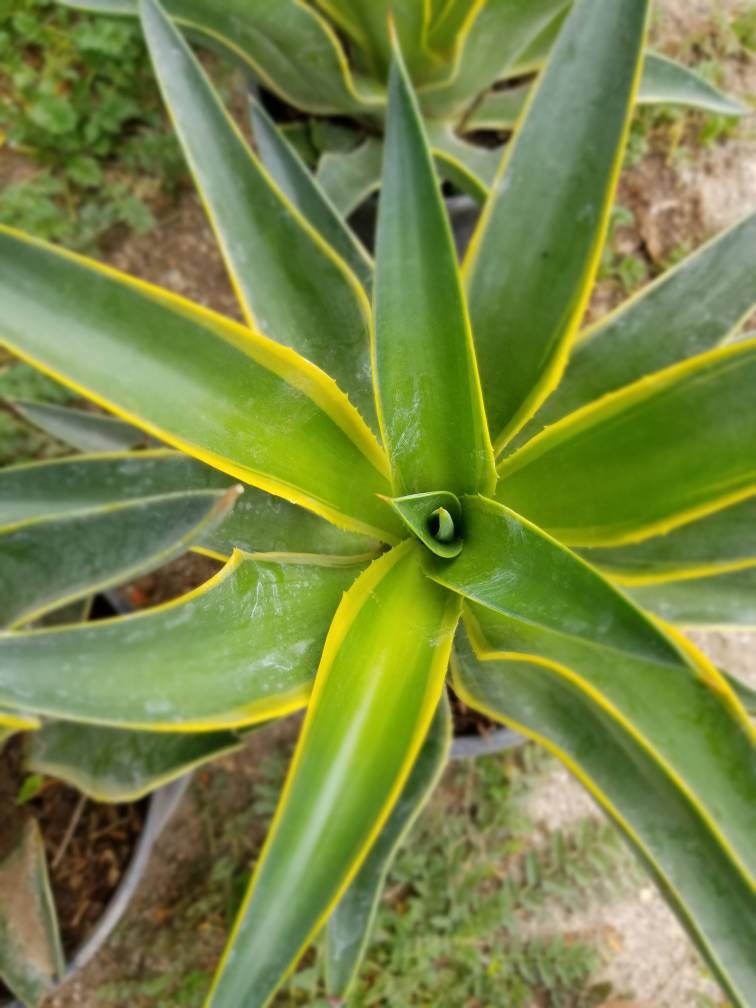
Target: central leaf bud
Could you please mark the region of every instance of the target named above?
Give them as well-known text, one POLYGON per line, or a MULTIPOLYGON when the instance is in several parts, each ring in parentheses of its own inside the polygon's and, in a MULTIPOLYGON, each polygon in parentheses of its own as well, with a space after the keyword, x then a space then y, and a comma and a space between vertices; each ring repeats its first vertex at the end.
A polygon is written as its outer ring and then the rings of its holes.
POLYGON ((449 511, 443 507, 439 507, 432 513, 428 522, 428 529, 430 533, 438 542, 446 544, 453 542, 456 537, 456 531, 453 518, 449 511))
POLYGON ((462 551, 462 508, 456 496, 446 491, 438 491, 429 493, 415 494, 388 500, 390 505, 398 513, 409 530, 430 550, 437 555, 448 559, 456 556, 462 551))

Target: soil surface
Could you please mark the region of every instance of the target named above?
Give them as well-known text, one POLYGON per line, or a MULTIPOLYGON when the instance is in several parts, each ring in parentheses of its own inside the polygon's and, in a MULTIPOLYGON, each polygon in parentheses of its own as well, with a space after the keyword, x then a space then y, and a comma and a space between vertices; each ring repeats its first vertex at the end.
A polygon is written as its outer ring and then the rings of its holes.
MULTIPOLYGON (((730 134, 717 139, 709 146, 694 145, 671 149, 665 126, 643 156, 624 172, 617 201, 630 210, 634 222, 622 227, 615 238, 618 254, 636 256, 646 269, 641 283, 653 278, 680 250, 691 250, 756 207, 756 130, 752 117, 730 134)), ((603 976, 617 993, 611 1008, 699 1008, 705 995, 711 1005, 725 1005, 720 991, 709 978, 695 950, 651 883, 645 881, 619 903, 552 918, 547 927, 555 932, 595 937, 608 952, 603 976)), ((260 796, 260 746, 290 745, 298 724, 290 719, 256 738, 240 754, 222 761, 227 783, 220 794, 205 795, 202 773, 161 841, 124 927, 133 931, 143 922, 153 935, 165 916, 184 911, 194 878, 213 869, 217 835, 212 822, 235 815, 260 796)), ((150 235, 130 238, 109 252, 108 259, 114 265, 237 318, 238 309, 220 257, 196 196, 186 192, 150 235)), ((98 958, 46 1003, 44 1008, 98 1008, 98 991, 124 977, 153 972, 158 964, 170 970, 170 951, 155 943, 130 944, 116 937, 98 958)), ((694 62, 699 61, 719 15, 741 13, 748 4, 739 0, 659 0, 655 31, 655 48, 694 62)), ((563 769, 555 769, 533 796, 530 811, 537 822, 555 828, 587 814, 600 814, 582 788, 563 769)), ((719 662, 756 685, 756 633, 695 635, 695 640, 719 662)), ((720 60, 723 87, 749 101, 756 95, 756 61, 723 54, 720 60)), ((211 915, 202 919, 206 962, 196 964, 201 970, 214 962, 222 946, 228 921, 211 915)), ((591 305, 591 317, 597 317, 627 296, 615 282, 602 284, 591 305)), ((148 605, 160 599, 144 578, 131 589, 146 596, 148 605)), ((243 841, 251 857, 262 839, 251 831, 243 841)))

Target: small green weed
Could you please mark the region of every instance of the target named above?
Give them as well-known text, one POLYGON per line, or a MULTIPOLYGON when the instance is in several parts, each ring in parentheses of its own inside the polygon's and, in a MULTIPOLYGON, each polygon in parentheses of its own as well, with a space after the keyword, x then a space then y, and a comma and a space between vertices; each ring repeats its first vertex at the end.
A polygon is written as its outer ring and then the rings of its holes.
POLYGON ((185 175, 177 142, 168 128, 137 25, 128 20, 78 14, 50 0, 7 0, 0 9, 0 138, 9 148, 27 156, 36 167, 30 177, 6 186, 0 199, 0 221, 78 250, 96 251, 97 242, 117 223, 143 233, 154 224, 149 202, 161 195, 170 194, 185 175))
POLYGON ((625 293, 631 292, 648 279, 648 266, 644 258, 636 252, 618 251, 617 246, 619 234, 624 229, 634 229, 636 225, 635 217, 631 210, 621 204, 616 204, 612 209, 608 236, 602 254, 598 276, 599 280, 608 281, 618 287, 625 293))
MULTIPOLYGON (((713 147, 745 129, 742 119, 735 117, 689 110, 677 106, 656 106, 641 106, 635 111, 625 156, 625 167, 633 167, 649 154, 661 155, 667 164, 679 166, 690 162, 697 149, 713 147)), ((670 55, 686 63, 713 85, 726 91, 731 90, 727 82, 726 66, 748 58, 748 52, 756 49, 756 8, 746 7, 741 14, 733 18, 714 5, 708 19, 685 37, 677 39, 675 49, 670 55)), ((656 8, 654 22, 658 29, 664 21, 663 10, 656 8)))
POLYGON ((731 28, 743 48, 750 52, 756 52, 756 7, 750 5, 740 14, 733 19, 731 23, 731 28))

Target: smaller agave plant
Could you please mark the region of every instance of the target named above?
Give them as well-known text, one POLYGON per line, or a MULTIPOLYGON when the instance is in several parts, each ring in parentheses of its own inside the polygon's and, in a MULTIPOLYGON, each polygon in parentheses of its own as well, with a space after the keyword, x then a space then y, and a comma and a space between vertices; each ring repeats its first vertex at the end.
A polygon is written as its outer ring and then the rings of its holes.
MULTIPOLYGON (((327 990, 336 1002, 349 993, 392 853, 438 777, 450 743, 447 682, 470 707, 517 729, 556 753, 616 822, 688 930, 734 1005, 747 1008, 756 986, 753 886, 756 789, 751 693, 709 662, 677 629, 698 624, 746 626, 756 623, 754 448, 756 441, 756 340, 738 333, 756 299, 756 214, 727 231, 602 321, 579 332, 599 260, 642 65, 648 4, 643 0, 576 0, 501 164, 460 272, 420 110, 396 42, 393 47, 375 262, 362 249, 301 161, 269 122, 263 121, 287 191, 274 181, 231 121, 186 42, 155 0, 141 0, 140 13, 154 68, 248 321, 242 325, 154 286, 11 231, 0 232, 0 334, 7 348, 121 418, 31 411, 91 451, 70 458, 9 468, 0 475, 0 556, 6 629, 0 636, 0 720, 8 732, 26 729, 28 764, 111 800, 143 792, 238 743, 237 733, 305 707, 306 715, 276 814, 207 1001, 212 1008, 264 1008, 311 941, 323 931, 327 990), (28 622, 188 546, 227 561, 215 578, 175 601, 127 617, 29 629, 28 622), (170 446, 122 450, 146 435, 170 446)), ((54 978, 56 955, 27 955, 0 870, 0 971, 31 1005, 54 978)), ((49 934, 50 909, 41 900, 39 935, 49 934)), ((39 859, 29 885, 44 886, 39 859)))
MULTIPOLYGON (((316 169, 320 186, 340 213, 348 215, 380 184, 391 50, 388 15, 392 16, 440 176, 478 201, 484 200, 501 158, 501 136, 514 128, 532 87, 573 4, 571 0, 275 0, 166 0, 165 10, 186 32, 240 60, 251 72, 254 80, 301 115, 286 127, 287 137, 316 169)), ((640 104, 679 103, 722 115, 739 116, 746 110, 692 71, 659 53, 647 52, 636 99, 640 104)), ((63 0, 72 7, 114 14, 137 14, 138 0, 63 0)), ((253 111, 253 122, 261 155, 273 173, 277 154, 266 143, 266 129, 253 111)), ((570 97, 575 106, 591 98, 587 92, 578 90, 570 97)))

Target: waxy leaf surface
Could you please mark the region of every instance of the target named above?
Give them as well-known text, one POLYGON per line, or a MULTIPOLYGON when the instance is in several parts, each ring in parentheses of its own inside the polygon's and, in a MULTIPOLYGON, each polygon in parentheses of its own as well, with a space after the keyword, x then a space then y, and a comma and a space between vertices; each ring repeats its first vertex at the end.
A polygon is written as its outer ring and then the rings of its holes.
POLYGON ((233 506, 238 494, 232 490, 193 492, 110 504, 60 517, 42 518, 0 529, 0 626, 8 627, 26 623, 63 604, 131 580, 180 556, 201 538, 207 527, 218 523, 233 506))
POLYGON ((219 574, 194 592, 161 606, 123 617, 55 629, 0 634, 0 704, 35 713, 104 725, 168 731, 200 731, 258 723, 306 705, 323 643, 340 597, 355 578, 362 565, 332 564, 329 558, 308 557, 248 556, 237 552, 219 574))
POLYGON ((586 547, 631 542, 670 529, 751 495, 756 478, 756 339, 706 353, 643 379, 568 416, 536 437, 500 464, 497 498, 567 543, 586 547))
POLYGON ((244 481, 302 504, 351 530, 376 534, 385 513, 389 535, 394 517, 374 494, 387 491, 383 453, 356 411, 326 375, 291 350, 188 301, 107 268, 4 230, 0 235, 0 340, 18 355, 158 437, 244 481), (66 317, 66 340, 59 339, 60 318, 66 317))
POLYGON ((229 948, 208 1002, 214 1008, 259 1008, 268 1004, 282 977, 323 923, 355 875, 387 819, 411 771, 440 699, 459 602, 424 576, 419 559, 420 546, 408 540, 371 565, 344 597, 327 638, 307 715, 274 821, 230 940, 229 948))
POLYGON ((735 861, 756 867, 756 851, 749 837, 756 828, 756 752, 747 718, 721 676, 692 646, 672 637, 578 557, 514 513, 482 498, 464 498, 465 546, 459 557, 445 562, 426 553, 426 567, 436 580, 468 597, 475 624, 473 643, 478 652, 540 657, 602 705, 643 744, 666 771, 684 779, 688 794, 699 806, 735 861))
POLYGON ((284 195, 250 149, 187 43, 154 0, 142 0, 142 26, 152 59, 154 71, 189 166, 195 178, 248 323, 275 340, 295 350, 330 374, 368 421, 374 418, 369 351, 369 303, 356 277, 284 195))
POLYGON ((390 71, 390 101, 376 243, 374 370, 380 420, 388 453, 396 495, 443 490, 458 493, 494 488, 495 475, 470 330, 459 279, 453 241, 416 103, 398 53, 390 71))
POLYGON ((460 653, 453 666, 455 688, 469 705, 513 727, 550 749, 579 779, 617 824, 660 885, 662 891, 735 1004, 745 1008, 756 978, 752 949, 756 938, 756 919, 752 912, 752 889, 737 867, 727 855, 698 808, 673 777, 667 773, 632 733, 589 695, 546 664, 515 660, 477 660, 468 648, 460 653))
POLYGON ((387 873, 395 853, 428 799, 446 763, 451 743, 452 723, 448 700, 445 695, 440 702, 427 736, 400 796, 391 814, 362 867, 330 916, 326 930, 325 963, 326 986, 331 996, 344 997, 356 976, 369 941, 387 873))
POLYGON ((756 212, 716 238, 580 335, 558 387, 511 444, 518 447, 543 428, 588 403, 656 371, 714 348, 728 336, 756 302, 756 272, 753 268, 753 250, 756 245, 756 212))
POLYGON ((643 0, 618 4, 597 0, 577 0, 543 72, 527 116, 505 154, 465 261, 465 277, 490 430, 497 449, 503 446, 555 387, 590 294, 606 229, 641 64, 647 5, 643 0))

